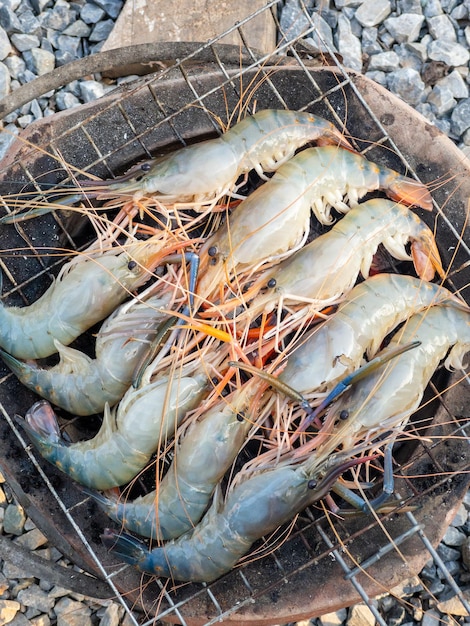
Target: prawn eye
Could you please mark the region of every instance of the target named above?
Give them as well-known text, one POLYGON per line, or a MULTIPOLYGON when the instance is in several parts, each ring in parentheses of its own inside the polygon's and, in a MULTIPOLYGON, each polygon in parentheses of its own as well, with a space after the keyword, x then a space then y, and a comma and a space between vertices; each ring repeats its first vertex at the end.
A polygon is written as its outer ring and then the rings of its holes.
POLYGON ((343 421, 348 419, 349 417, 349 410, 345 409, 344 409, 340 412, 339 416, 340 420, 342 420, 343 421))
POLYGON ((245 419, 245 413, 243 411, 239 411, 241 412, 238 412, 236 417, 239 422, 243 422, 245 419))
POLYGON ((309 490, 311 490, 315 489, 317 485, 317 481, 312 479, 308 481, 307 486, 309 490))
POLYGON ((135 269, 137 265, 137 262, 135 260, 131 260, 130 262, 129 260, 128 267, 127 265, 129 271, 131 271, 135 269))
POLYGON ((272 289, 276 286, 277 282, 275 278, 271 278, 267 283, 267 288, 272 289))
POLYGON ((140 167, 141 170, 145 172, 151 171, 150 170, 151 168, 151 164, 147 162, 144 162, 140 167))
POLYGON ((216 246, 210 246, 208 250, 208 255, 211 257, 215 257, 218 251, 216 246))

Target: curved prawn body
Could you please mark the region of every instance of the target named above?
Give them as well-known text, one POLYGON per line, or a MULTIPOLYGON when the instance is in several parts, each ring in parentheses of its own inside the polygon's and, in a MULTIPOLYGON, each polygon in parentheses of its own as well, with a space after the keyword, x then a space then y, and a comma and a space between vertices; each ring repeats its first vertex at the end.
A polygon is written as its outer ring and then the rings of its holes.
POLYGON ((177 537, 190 530, 197 524, 208 506, 212 495, 217 485, 236 458, 250 431, 256 423, 257 415, 250 408, 254 396, 258 394, 259 384, 253 380, 222 400, 202 416, 200 420, 189 426, 181 442, 176 448, 173 462, 156 490, 131 502, 118 501, 96 494, 91 494, 98 502, 110 517, 127 530, 159 540, 165 540, 177 537))
POLYGON ((200 251, 201 271, 197 292, 202 298, 208 298, 214 293, 218 295, 217 286, 222 283, 229 283, 237 273, 251 271, 296 248, 309 230, 311 209, 320 222, 327 225, 333 221, 330 211, 332 207, 345 214, 350 208, 343 199, 345 195, 352 206, 369 191, 381 189, 391 198, 407 204, 414 204, 431 210, 431 198, 428 190, 422 185, 389 169, 377 166, 360 155, 334 146, 306 149, 280 167, 272 178, 241 203, 218 231, 205 242, 200 251))
POLYGON ((374 199, 357 206, 353 209, 327 233, 312 241, 275 267, 261 274, 252 286, 244 295, 247 301, 255 295, 247 311, 240 315, 254 319, 263 312, 269 313, 277 306, 306 304, 318 308, 337 302, 342 295, 351 289, 360 273, 367 278, 373 258, 379 244, 383 244, 392 256, 400 260, 413 260, 418 275, 425 280, 432 280, 436 270, 443 276, 443 269, 432 231, 419 217, 402 205, 383 199, 374 199), (404 246, 411 241, 411 258, 404 246))
POLYGON ((173 435, 178 424, 189 410, 197 406, 207 387, 207 376, 201 373, 182 373, 179 377, 173 372, 139 389, 130 388, 118 406, 112 412, 106 404, 101 428, 93 439, 68 445, 61 439, 56 417, 49 404, 44 400, 37 403, 28 411, 22 424, 32 441, 43 457, 81 484, 92 489, 105 490, 128 483, 144 468, 161 443, 173 435))
POLYGON ((10 307, 0 304, 0 348, 18 359, 35 359, 47 357, 57 352, 56 342, 67 345, 92 326, 105 318, 135 290, 151 278, 153 270, 163 256, 163 244, 161 238, 152 238, 146 241, 134 243, 126 247, 115 247, 99 255, 94 251, 74 259, 65 265, 53 283, 39 299, 27 307, 10 307))
POLYGON ((121 559, 147 573, 180 581, 209 582, 219 577, 234 567, 238 560, 248 552, 254 542, 290 520, 309 505, 325 496, 336 480, 350 465, 331 458, 330 462, 319 463, 308 461, 296 466, 280 466, 252 476, 234 487, 223 502, 218 491, 209 510, 193 531, 152 550, 144 543, 127 534, 120 535, 108 529, 102 537, 103 544, 121 559))
POLYGON ((189 202, 195 205, 213 204, 223 196, 232 192, 239 177, 254 168, 264 178, 263 172, 275 170, 309 140, 340 145, 352 149, 349 143, 332 123, 308 113, 280 110, 263 110, 243 120, 219 137, 182 148, 168 155, 139 164, 122 177, 109 181, 87 183, 84 187, 105 189, 105 196, 132 195, 136 198, 151 196, 164 203, 189 202))
POLYGON ((463 307, 449 304, 436 306, 412 316, 394 336, 384 353, 415 341, 421 342, 414 349, 394 358, 351 387, 330 407, 323 427, 320 432, 327 431, 326 443, 318 447, 318 455, 322 458, 340 445, 346 452, 359 440, 373 441, 379 434, 403 428, 411 415, 418 408, 427 385, 441 360, 445 358, 445 367, 462 369, 462 358, 470 348, 470 311, 463 307))
POLYGON ((59 364, 46 370, 32 361, 23 362, 0 350, 0 356, 23 384, 53 404, 62 408, 75 415, 89 415, 102 412, 107 404, 114 406, 124 395, 131 383, 134 371, 148 350, 151 341, 159 324, 168 317, 168 313, 161 310, 168 308, 170 300, 155 296, 143 301, 135 299, 122 305, 104 322, 97 336, 94 359, 75 349, 55 342, 60 358, 59 364))
POLYGON ((413 314, 432 306, 448 302, 465 307, 451 292, 441 286, 408 276, 393 274, 377 274, 354 287, 335 313, 303 340, 299 346, 289 353, 287 365, 279 376, 280 380, 303 394, 321 393, 330 391, 338 381, 361 366, 364 354, 370 357, 376 353, 385 337, 394 328, 413 314))

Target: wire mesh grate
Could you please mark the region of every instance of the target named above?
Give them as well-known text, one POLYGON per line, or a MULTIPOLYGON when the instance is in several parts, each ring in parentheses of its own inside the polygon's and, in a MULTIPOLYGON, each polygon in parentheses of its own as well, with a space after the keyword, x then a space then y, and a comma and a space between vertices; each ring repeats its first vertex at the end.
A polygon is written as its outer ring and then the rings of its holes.
MULTIPOLYGON (((386 515, 339 519, 320 506, 304 511, 289 530, 267 539, 271 549, 247 558, 233 572, 209 585, 178 585, 148 578, 114 560, 100 544, 99 534, 108 521, 92 502, 61 475, 38 458, 12 422, 13 414, 23 415, 36 398, 3 369, 0 383, 1 435, 12 446, 3 470, 30 515, 65 555, 82 568, 107 581, 135 623, 152 624, 159 620, 194 625, 228 622, 258 624, 316 616, 363 599, 373 608, 378 623, 384 623, 370 599, 406 578, 417 574, 430 557, 443 567, 435 548, 468 486, 467 406, 468 377, 460 372, 447 376, 441 367, 434 380, 414 434, 394 452, 398 499, 396 508, 386 515), (423 424, 427 424, 426 439, 417 438, 423 424)), ((15 209, 13 194, 37 194, 72 183, 90 174, 104 179, 121 174, 132 163, 221 132, 220 127, 263 107, 308 110, 333 122, 351 137, 356 148, 372 160, 413 176, 432 187, 435 208, 433 216, 423 216, 435 230, 445 266, 450 268, 448 286, 468 300, 469 264, 466 199, 469 195, 468 165, 453 146, 413 112, 357 74, 346 71, 330 50, 333 67, 319 67, 302 43, 306 36, 318 37, 315 24, 306 9, 302 14, 306 27, 293 37, 281 31, 276 11, 281 1, 274 0, 232 28, 241 35, 240 61, 235 63, 218 43, 228 31, 161 70, 123 86, 100 101, 63 114, 25 131, 0 167, 0 189, 4 213, 15 209), (281 37, 274 54, 264 54, 248 45, 243 29, 248 21, 266 13, 275 22, 281 37)), ((5 300, 10 304, 28 304, 40 294, 64 260, 48 253, 54 250, 82 249, 92 236, 89 230, 81 231, 73 218, 60 212, 16 225, 0 233, 1 256, 5 300)))

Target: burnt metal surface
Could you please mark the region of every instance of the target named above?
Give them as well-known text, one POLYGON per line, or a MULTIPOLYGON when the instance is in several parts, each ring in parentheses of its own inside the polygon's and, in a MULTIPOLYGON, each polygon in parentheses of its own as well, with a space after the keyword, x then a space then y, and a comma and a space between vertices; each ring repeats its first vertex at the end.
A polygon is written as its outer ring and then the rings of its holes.
MULTIPOLYGON (((233 66, 226 76, 216 64, 190 68, 183 74, 175 68, 132 83, 95 103, 61 113, 31 125, 14 144, 7 158, 0 165, 0 195, 46 189, 89 174, 105 177, 121 174, 129 165, 182 144, 217 134, 216 117, 228 123, 227 111, 235 111, 244 87, 249 84, 258 108, 308 109, 340 126, 368 158, 406 174, 416 173, 424 183, 429 183, 438 206, 432 214, 418 213, 435 231, 444 266, 450 267, 449 286, 467 299, 470 281, 466 213, 470 187, 469 164, 452 142, 401 101, 359 74, 346 75, 336 68, 312 69, 308 72, 294 65, 242 71, 233 66)), ((0 435, 4 446, 0 467, 25 510, 58 549, 83 569, 102 579, 107 575, 131 607, 149 617, 199 626, 213 620, 254 626, 315 616, 355 603, 359 597, 354 587, 341 579, 345 575, 316 529, 319 522, 334 546, 344 550, 351 567, 365 560, 384 545, 410 528, 410 520, 403 514, 393 513, 380 520, 365 516, 340 520, 327 516, 319 506, 299 516, 291 535, 274 553, 252 561, 247 557, 239 568, 210 585, 166 585, 167 595, 162 596, 162 585, 115 560, 101 545, 98 535, 110 521, 63 475, 43 462, 16 433, 12 415, 23 415, 36 399, 28 390, 24 390, 3 365, 0 369, 0 435), (77 532, 77 526, 86 540, 88 547, 77 532)), ((426 429, 428 443, 408 443, 396 451, 397 491, 404 500, 416 507, 415 516, 433 545, 437 545, 468 486, 468 443, 460 426, 469 419, 468 384, 462 380, 419 417, 433 423, 426 429)), ((40 248, 81 247, 92 234, 88 229, 79 232, 67 211, 0 229, 0 261, 9 271, 4 280, 4 303, 21 305, 35 300, 47 287, 60 265, 60 259, 45 255, 40 248)), ((372 597, 420 570, 429 557, 417 533, 357 578, 372 597)), ((462 376, 457 372, 445 387, 462 376)))

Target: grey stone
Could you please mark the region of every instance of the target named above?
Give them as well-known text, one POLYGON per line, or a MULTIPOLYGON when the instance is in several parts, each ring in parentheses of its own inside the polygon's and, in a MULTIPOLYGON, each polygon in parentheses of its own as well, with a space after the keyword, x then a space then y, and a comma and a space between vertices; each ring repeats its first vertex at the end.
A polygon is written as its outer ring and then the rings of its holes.
POLYGON ((401 67, 410 67, 420 72, 421 72, 423 64, 420 56, 416 54, 407 47, 407 44, 397 44, 393 47, 393 51, 398 55, 399 59, 399 63, 401 67))
POLYGON ((401 0, 397 6, 397 10, 399 14, 410 13, 421 15, 423 13, 421 4, 420 0, 401 0))
POLYGON ((22 28, 22 33, 33 34, 39 36, 41 35, 41 25, 38 19, 31 10, 28 9, 20 14, 18 17, 22 28))
POLYGON ((371 27, 380 24, 383 20, 387 18, 391 11, 391 5, 389 0, 365 0, 357 10, 355 16, 355 17, 360 24, 365 27, 371 27))
POLYGON ((0 4, 0 25, 8 34, 17 33, 21 33, 22 31, 21 23, 15 13, 8 7, 0 4))
POLYGON ((427 50, 427 46, 420 42, 414 42, 405 44, 406 48, 413 54, 417 56, 422 62, 426 61, 428 57, 427 50))
MULTIPOLYGON (((450 90, 454 98, 460 99, 467 98, 469 94, 468 87, 461 75, 457 70, 453 70, 452 72, 443 78, 437 81, 437 85, 444 87, 450 90)), ((463 512, 463 516, 460 516, 458 512, 456 518, 451 523, 452 526, 461 526, 466 521, 467 513, 464 506, 463 512)))
POLYGON ((57 601, 54 607, 54 611, 57 616, 57 626, 92 626, 91 613, 91 609, 85 604, 73 600, 69 597, 64 597, 57 601))
POLYGON ((43 613, 47 613, 54 607, 55 599, 50 597, 47 593, 40 589, 38 585, 33 584, 19 592, 17 598, 20 603, 28 607, 31 607, 37 609, 43 613))
POLYGON ((16 11, 20 5, 22 0, 3 0, 3 4, 9 8, 13 11, 16 11))
POLYGON ((91 27, 81 20, 77 20, 68 26, 62 33, 64 35, 68 35, 74 37, 88 37, 91 31, 91 27))
MULTIPOLYGON (((18 535, 22 534, 26 518, 23 508, 18 505, 14 504, 9 504, 5 510, 4 523, 4 532, 8 534, 18 535)), ((5 67, 0 63, 0 68, 5 67)), ((9 74, 7 70, 6 73, 9 79, 9 74)))
POLYGON ((72 108, 81 105, 80 101, 73 93, 63 91, 59 91, 55 97, 56 105, 59 110, 63 110, 72 108))
POLYGON ((100 626, 119 626, 120 621, 124 611, 122 607, 114 602, 106 608, 102 617, 100 621, 100 626))
POLYGON ((430 609, 423 614, 423 618, 421 622, 421 626, 438 626, 443 623, 440 620, 440 615, 438 611, 434 609, 430 609))
POLYGON ((337 51, 333 41, 333 36, 332 31, 327 22, 323 19, 319 13, 312 13, 312 21, 315 26, 315 29, 306 40, 316 51, 328 51, 328 47, 335 52, 337 51))
POLYGON ((423 12, 426 17, 431 17, 442 14, 443 12, 440 1, 438 0, 423 0, 423 12))
POLYGON ((469 15, 468 8, 463 4, 459 4, 454 8, 453 8, 450 14, 451 17, 456 20, 462 20, 467 19, 469 15))
POLYGON ((6 31, 0 26, 0 62, 6 59, 10 53, 12 49, 11 45, 10 40, 6 31))
MULTIPOLYGON (((13 124, 9 124, 4 128, 0 134, 0 159, 3 158, 19 131, 17 126, 13 124)), ((3 573, 9 580, 22 579, 32 579, 34 574, 34 573, 18 567, 11 562, 5 561, 3 568, 3 573)))
POLYGON ((422 25, 424 21, 424 17, 421 15, 410 13, 404 13, 397 17, 389 17, 384 22, 385 27, 398 43, 413 42, 418 39, 422 25))
MULTIPOLYGON (((462 502, 453 518, 450 525, 456 527, 464 525, 467 520, 468 515, 466 507, 463 501, 462 502)), ((452 72, 452 74, 459 73, 457 72, 452 72)), ((445 78, 449 79, 451 75, 445 78)))
POLYGON ((441 39, 450 42, 456 42, 457 39, 454 27, 450 19, 447 15, 443 14, 427 18, 427 23, 429 31, 433 38, 437 40, 441 39))
POLYGON ((29 0, 31 5, 33 9, 37 15, 41 14, 45 9, 49 7, 53 4, 53 0, 29 0))
POLYGON ((46 9, 41 16, 41 22, 43 27, 47 29, 48 28, 59 31, 63 31, 74 19, 76 13, 66 6, 56 5, 51 9, 46 9))
POLYGON ((381 71, 367 71, 365 74, 367 77, 379 84, 385 87, 387 87, 388 81, 387 75, 385 72, 381 71))
MULTIPOLYGON (((467 537, 461 547, 461 551, 462 557, 463 562, 468 569, 470 569, 470 537, 467 537)), ((464 135, 464 142, 466 145, 470 145, 470 131, 467 130, 464 135)))
MULTIPOLYGON (((437 552, 444 562, 444 563, 458 559, 460 555, 460 551, 453 548, 449 547, 442 543, 437 547, 437 552)), ((464 130, 470 126, 470 108, 469 106, 468 125, 464 130)), ((470 106, 470 102, 464 100, 459 106, 462 111, 462 106, 466 101, 470 106)), ((454 120, 454 116, 452 116, 452 121, 454 120)), ((458 107, 453 111, 457 111, 458 107)))
POLYGON ((77 59, 78 57, 70 52, 66 50, 57 50, 55 54, 56 66, 61 66, 73 61, 77 59))
POLYGON ((350 21, 341 14, 338 19, 338 31, 337 48, 343 59, 343 64, 347 67, 360 72, 362 69, 362 53, 360 40, 352 33, 350 21))
POLYGON ((24 71, 19 73, 17 78, 21 84, 26 84, 24 83, 30 82, 36 78, 36 74, 29 69, 27 67, 24 71))
POLYGON ((20 127, 24 129, 25 128, 31 124, 34 120, 34 116, 30 114, 26 114, 28 115, 23 115, 17 118, 17 122, 20 127))
POLYGON ((24 616, 28 621, 30 624, 30 620, 36 617, 42 613, 37 609, 32 607, 28 607, 25 612, 24 616))
POLYGON ((104 41, 108 37, 112 30, 114 26, 113 20, 106 20, 98 22, 93 29, 88 39, 92 42, 99 42, 104 41))
POLYGON ((55 66, 55 59, 54 54, 46 50, 39 48, 33 48, 22 55, 29 69, 39 76, 52 71, 55 66))
POLYGON ((448 88, 435 85, 432 90, 428 97, 428 102, 432 104, 434 109, 435 113, 440 116, 444 115, 453 109, 456 105, 456 101, 453 96, 451 91, 448 88))
POLYGON ((381 71, 388 72, 395 70, 399 67, 399 58, 397 54, 392 51, 388 51, 371 56, 369 62, 368 70, 370 71, 377 70, 381 71))
POLYGON ((453 133, 458 137, 462 135, 470 126, 470 97, 459 102, 452 113, 451 118, 451 128, 453 133))
POLYGON ((11 36, 11 41, 15 47, 19 52, 23 52, 29 50, 33 48, 38 48, 40 43, 39 38, 35 35, 23 34, 21 33, 19 34, 16 33, 11 36))
POLYGON ((94 0, 95 4, 101 8, 113 19, 117 18, 121 10, 123 4, 122 0, 94 0))
POLYGON ((49 626, 51 625, 51 621, 48 615, 43 614, 43 615, 38 616, 37 618, 33 618, 30 622, 31 626, 49 626))
POLYGON ((395 41, 392 35, 387 31, 383 25, 379 28, 378 34, 379 36, 379 41, 380 41, 384 50, 388 50, 391 49, 395 42, 395 41))
POLYGON ((79 51, 81 42, 80 38, 66 35, 65 34, 61 34, 57 37, 56 44, 57 49, 63 52, 67 52, 74 56, 78 56, 79 51))
POLYGON ((104 18, 105 12, 103 9, 99 7, 95 4, 88 1, 82 8, 80 12, 80 17, 84 23, 89 24, 95 24, 104 18))
POLYGON ((445 584, 441 581, 438 579, 436 579, 427 587, 428 591, 432 598, 435 596, 439 595, 443 592, 445 588, 445 584))
POLYGON ((354 606, 350 608, 349 616, 347 622, 347 626, 375 626, 375 618, 372 612, 369 607, 362 603, 354 606))
POLYGON ((373 27, 369 27, 367 28, 363 28, 362 33, 361 41, 362 47, 363 52, 369 55, 377 54, 383 51, 380 45, 377 40, 378 34, 377 28, 373 27))
POLYGON ((45 37, 41 37, 40 42, 40 47, 43 49, 53 53, 53 47, 50 41, 45 37))
POLYGON ((425 86, 418 72, 411 68, 401 68, 389 74, 388 81, 388 88, 394 93, 402 98, 406 102, 412 105, 414 105, 420 102, 425 86))
MULTIPOLYGON (((280 30, 288 39, 292 39, 301 35, 309 28, 310 24, 307 17, 301 7, 299 0, 287 0, 285 5, 282 9, 280 20, 280 30)), ((313 6, 307 2, 305 4, 307 9, 313 6)))
POLYGON ((80 83, 81 95, 84 102, 90 102, 97 99, 104 95, 104 89, 103 84, 97 81, 90 80, 88 81, 84 81, 80 83))
POLYGON ((465 533, 458 530, 455 527, 449 526, 442 540, 446 545, 451 546, 462 546, 465 541, 466 537, 465 533))
POLYGON ((9 626, 31 626, 34 622, 21 613, 17 613, 17 614, 14 619, 10 622, 9 621, 9 626))
POLYGON ((439 40, 431 42, 428 48, 428 54, 430 59, 443 62, 450 67, 454 67, 467 64, 470 57, 470 52, 460 44, 439 40))
MULTIPOLYGON (((448 14, 451 13, 456 6, 462 3, 462 0, 441 0, 441 9, 448 14)), ((464 4, 465 4, 465 0, 464 0, 464 4)))
MULTIPOLYGON (((460 572, 461 568, 461 564, 459 560, 454 559, 446 562, 445 563, 446 568, 450 575, 454 576, 460 572)), ((446 132, 446 134, 451 134, 448 132, 446 132)), ((447 121, 449 120, 444 120, 447 121)))
POLYGON ((435 579, 436 575, 436 566, 434 563, 433 559, 430 559, 425 565, 423 569, 421 570, 420 577, 422 577, 428 580, 432 580, 435 579))
MULTIPOLYGON (((47 543, 47 539, 39 529, 35 528, 18 537, 15 541, 15 543, 29 550, 35 550, 40 547, 47 543)), ((33 116, 34 119, 34 113, 33 116)))

